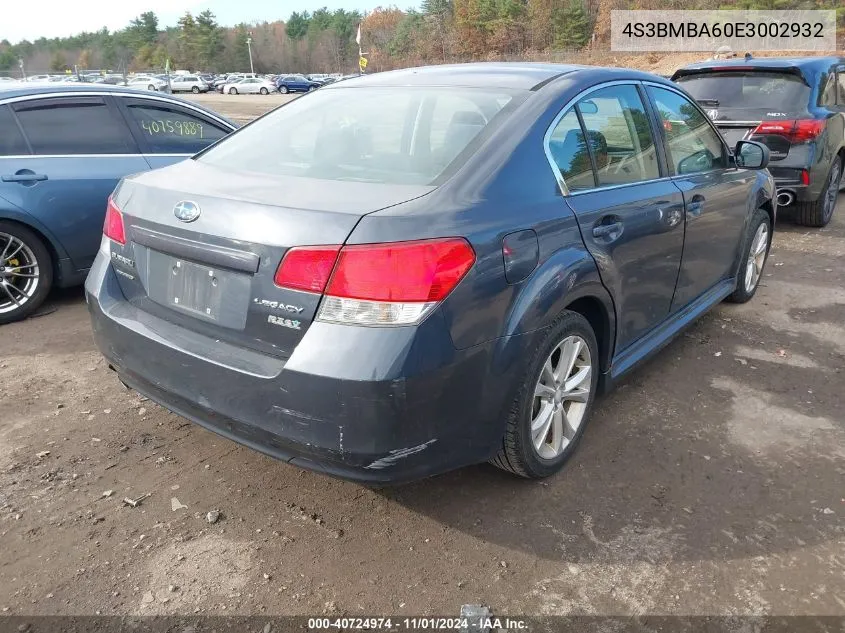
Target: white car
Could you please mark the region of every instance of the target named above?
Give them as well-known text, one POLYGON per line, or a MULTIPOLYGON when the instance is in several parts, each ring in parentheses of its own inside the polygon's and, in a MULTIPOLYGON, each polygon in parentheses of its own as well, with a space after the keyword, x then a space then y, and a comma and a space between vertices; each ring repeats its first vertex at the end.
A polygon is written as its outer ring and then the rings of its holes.
POLYGON ((170 82, 172 92, 192 92, 195 94, 202 92, 208 92, 210 87, 206 82, 196 75, 172 75, 170 82))
POLYGON ((129 80, 127 84, 130 87, 138 89, 144 89, 152 91, 164 91, 167 87, 167 82, 155 77, 136 77, 129 80))
POLYGON ((223 92, 234 95, 239 94, 259 94, 266 95, 277 91, 272 82, 265 79, 255 78, 247 78, 234 83, 224 85, 223 92))

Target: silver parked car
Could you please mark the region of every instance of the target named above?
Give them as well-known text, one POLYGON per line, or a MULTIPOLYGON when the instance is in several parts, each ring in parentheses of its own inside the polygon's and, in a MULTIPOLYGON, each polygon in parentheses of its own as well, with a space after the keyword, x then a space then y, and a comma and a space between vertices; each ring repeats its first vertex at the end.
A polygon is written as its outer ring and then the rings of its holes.
POLYGON ((268 80, 259 78, 247 78, 234 83, 224 85, 223 93, 232 94, 259 94, 266 95, 277 90, 273 83, 268 80))
POLYGON ((129 80, 127 86, 138 89, 145 89, 151 91, 166 91, 167 87, 167 82, 156 77, 148 76, 141 77, 136 77, 129 80))
POLYGON ((173 75, 170 80, 171 88, 172 92, 191 92, 195 94, 209 91, 210 87, 206 82, 196 75, 173 75))

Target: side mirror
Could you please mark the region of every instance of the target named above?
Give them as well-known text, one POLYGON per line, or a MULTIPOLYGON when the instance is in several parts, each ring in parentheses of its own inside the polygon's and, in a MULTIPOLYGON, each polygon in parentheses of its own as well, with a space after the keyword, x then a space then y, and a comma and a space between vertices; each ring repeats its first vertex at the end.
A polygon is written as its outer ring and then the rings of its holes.
POLYGON ((748 169, 763 169, 767 167, 770 155, 769 148, 765 145, 759 142, 742 140, 737 142, 734 154, 737 167, 748 169))

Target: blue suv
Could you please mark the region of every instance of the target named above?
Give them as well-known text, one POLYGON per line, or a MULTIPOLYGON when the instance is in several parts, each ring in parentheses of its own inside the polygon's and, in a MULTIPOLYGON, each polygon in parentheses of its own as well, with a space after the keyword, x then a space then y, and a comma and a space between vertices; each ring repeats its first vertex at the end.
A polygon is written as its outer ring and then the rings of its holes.
POLYGON ((122 177, 184 160, 234 130, 234 124, 204 108, 170 96, 103 85, 75 86, 18 86, 0 90, 0 324, 23 318, 38 308, 53 285, 65 287, 82 283, 98 251, 108 196, 122 177))

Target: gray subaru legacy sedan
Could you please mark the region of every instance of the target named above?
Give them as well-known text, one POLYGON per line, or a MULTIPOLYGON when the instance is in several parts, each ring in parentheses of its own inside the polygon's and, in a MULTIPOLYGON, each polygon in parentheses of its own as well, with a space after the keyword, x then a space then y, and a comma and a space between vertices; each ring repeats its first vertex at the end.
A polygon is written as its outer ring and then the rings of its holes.
POLYGON ((100 251, 85 285, 97 344, 123 383, 182 416, 221 435, 298 466, 371 484, 399 483, 486 460, 525 478, 550 476, 561 468, 583 436, 595 396, 720 301, 748 302, 757 290, 769 249, 777 208, 766 146, 746 140, 729 147, 696 102, 676 85, 656 76, 631 70, 540 64, 469 64, 381 73, 325 86, 266 115, 185 162, 123 179, 110 198, 100 251))

